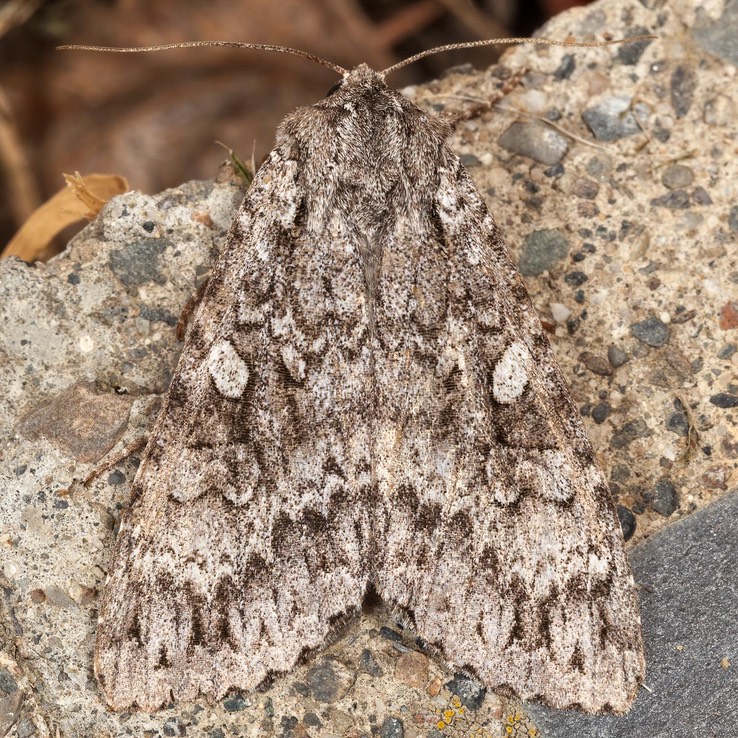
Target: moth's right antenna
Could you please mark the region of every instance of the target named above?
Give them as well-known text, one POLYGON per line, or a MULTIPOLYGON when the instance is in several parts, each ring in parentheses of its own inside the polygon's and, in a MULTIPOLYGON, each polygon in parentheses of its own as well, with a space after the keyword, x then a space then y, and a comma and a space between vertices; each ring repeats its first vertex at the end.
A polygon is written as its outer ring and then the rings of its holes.
POLYGON ((338 65, 305 51, 278 45, 222 41, 194 41, 142 47, 108 47, 84 45, 63 45, 56 48, 60 50, 75 50, 120 53, 133 53, 159 51, 180 48, 207 47, 220 47, 241 48, 276 52, 294 55, 317 63, 343 76, 347 74, 347 70, 338 65))
POLYGON ((419 53, 404 60, 382 71, 381 74, 384 76, 426 57, 438 53, 453 50, 495 45, 509 45, 521 43, 531 43, 541 45, 572 46, 579 47, 593 47, 635 42, 656 39, 655 35, 641 35, 627 38, 608 40, 599 42, 567 41, 551 40, 543 38, 531 38, 527 37, 517 38, 501 38, 457 43, 439 46, 419 53))

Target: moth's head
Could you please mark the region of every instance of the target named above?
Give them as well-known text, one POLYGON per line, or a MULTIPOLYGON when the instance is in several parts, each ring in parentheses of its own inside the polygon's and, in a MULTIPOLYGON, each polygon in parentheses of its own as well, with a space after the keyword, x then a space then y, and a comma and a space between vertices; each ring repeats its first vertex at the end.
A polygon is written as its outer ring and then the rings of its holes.
POLYGON ((353 95, 360 94, 361 90, 370 91, 386 87, 384 72, 378 72, 372 69, 367 65, 363 63, 351 70, 347 70, 342 77, 326 94, 326 98, 332 97, 338 94, 345 96, 349 94, 353 95))

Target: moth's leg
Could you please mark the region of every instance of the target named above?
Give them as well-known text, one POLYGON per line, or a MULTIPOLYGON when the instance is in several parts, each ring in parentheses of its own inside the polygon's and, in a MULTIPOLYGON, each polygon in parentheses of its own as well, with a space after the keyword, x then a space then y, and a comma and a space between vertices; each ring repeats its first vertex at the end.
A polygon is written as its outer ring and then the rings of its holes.
POLYGON ((528 70, 524 68, 522 68, 505 80, 502 86, 498 91, 496 95, 487 100, 469 97, 469 102, 473 103, 470 107, 465 110, 457 111, 443 115, 443 119, 449 123, 452 127, 456 127, 460 123, 467 120, 473 119, 493 109, 495 105, 507 96, 512 90, 516 88, 528 70))
POLYGON ((195 291, 188 299, 183 307, 175 329, 175 334, 178 341, 183 342, 185 338, 187 329, 191 319, 195 311, 199 305, 204 295, 205 290, 210 280, 210 275, 208 274, 195 291))

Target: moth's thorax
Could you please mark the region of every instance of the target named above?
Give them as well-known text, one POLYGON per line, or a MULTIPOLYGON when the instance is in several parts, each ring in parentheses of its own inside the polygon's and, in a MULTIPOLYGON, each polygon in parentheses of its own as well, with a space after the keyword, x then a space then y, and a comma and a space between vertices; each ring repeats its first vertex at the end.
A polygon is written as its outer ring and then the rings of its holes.
POLYGON ((306 193, 320 194, 320 209, 326 212, 343 207, 355 212, 357 205, 370 205, 378 217, 395 217, 398 211, 417 211, 435 191, 439 173, 450 154, 445 143, 452 129, 446 122, 421 110, 404 96, 387 86, 381 74, 362 65, 347 73, 340 84, 327 97, 313 105, 298 109, 284 120, 278 131, 277 142, 295 160, 306 193))

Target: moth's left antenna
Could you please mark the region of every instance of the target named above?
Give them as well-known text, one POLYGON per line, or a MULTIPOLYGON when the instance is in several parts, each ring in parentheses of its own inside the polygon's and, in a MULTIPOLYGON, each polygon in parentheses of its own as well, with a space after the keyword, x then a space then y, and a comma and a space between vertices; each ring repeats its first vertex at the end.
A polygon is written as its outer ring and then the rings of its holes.
POLYGON ((289 54, 310 60, 343 76, 348 71, 338 65, 305 51, 278 45, 222 41, 192 41, 142 47, 107 47, 87 45, 63 45, 56 48, 60 50, 74 50, 119 53, 132 53, 160 51, 179 48, 208 47, 226 47, 268 51, 289 54))

